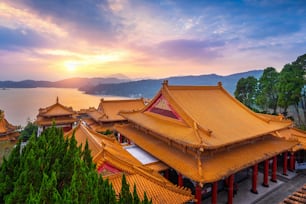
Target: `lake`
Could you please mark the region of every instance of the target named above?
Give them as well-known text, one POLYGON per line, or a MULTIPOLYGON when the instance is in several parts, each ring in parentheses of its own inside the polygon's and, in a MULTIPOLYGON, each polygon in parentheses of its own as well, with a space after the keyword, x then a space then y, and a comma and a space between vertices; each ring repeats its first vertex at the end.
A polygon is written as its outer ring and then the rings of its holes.
POLYGON ((107 96, 89 95, 82 92, 76 89, 68 88, 15 88, 9 89, 0 89, 0 109, 4 110, 6 119, 13 125, 20 125, 25 126, 28 119, 35 120, 38 113, 39 108, 44 108, 48 106, 52 105, 56 102, 56 98, 58 95, 60 103, 66 106, 70 106, 76 111, 87 108, 92 107, 98 107, 101 98, 108 99, 127 99, 119 96, 107 96))

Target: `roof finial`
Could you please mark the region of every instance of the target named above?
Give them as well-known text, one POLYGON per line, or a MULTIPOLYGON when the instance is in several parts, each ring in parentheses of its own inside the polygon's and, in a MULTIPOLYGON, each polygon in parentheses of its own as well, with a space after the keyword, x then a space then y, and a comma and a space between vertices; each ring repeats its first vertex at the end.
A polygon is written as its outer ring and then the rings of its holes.
POLYGON ((218 83, 219 88, 220 87, 222 87, 222 82, 220 80, 218 83))
POLYGON ((56 102, 57 103, 59 103, 59 99, 57 95, 56 102))
POLYGON ((168 86, 168 80, 164 80, 162 84, 164 86, 168 86))

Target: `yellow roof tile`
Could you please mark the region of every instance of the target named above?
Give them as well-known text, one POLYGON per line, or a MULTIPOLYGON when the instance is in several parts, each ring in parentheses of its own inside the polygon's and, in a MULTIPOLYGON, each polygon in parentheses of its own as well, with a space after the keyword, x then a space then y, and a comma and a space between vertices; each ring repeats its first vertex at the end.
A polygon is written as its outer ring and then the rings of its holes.
POLYGON ((101 121, 105 122, 114 121, 119 121, 126 120, 126 119, 119 115, 119 111, 129 111, 138 110, 142 109, 145 106, 143 98, 139 99, 119 100, 107 100, 101 99, 98 109, 98 111, 102 114, 98 116, 100 120, 101 121))
POLYGON ((281 121, 271 120, 261 117, 243 105, 224 90, 222 86, 168 86, 165 82, 162 88, 149 105, 140 111, 128 112, 119 112, 122 116, 148 130, 156 133, 161 136, 185 145, 196 147, 201 147, 213 149, 232 144, 248 139, 254 138, 278 130, 288 127, 292 124, 290 121, 281 121))
POLYGON ((205 183, 217 181, 233 173, 259 162, 272 157, 284 151, 289 150, 297 144, 297 141, 289 141, 273 136, 266 136, 259 140, 235 147, 231 147, 229 151, 217 153, 206 156, 204 151, 200 158, 201 158, 201 166, 198 166, 198 161, 195 155, 190 154, 170 146, 156 137, 152 136, 134 128, 130 125, 115 125, 116 130, 133 141, 139 146, 169 166, 182 173, 183 175, 196 181, 205 183))
POLYGON ((56 103, 52 105, 45 108, 43 108, 39 109, 39 112, 38 117, 40 116, 44 117, 48 117, 59 116, 71 115, 75 114, 75 112, 71 107, 67 107, 59 103, 58 98, 57 99, 56 103))

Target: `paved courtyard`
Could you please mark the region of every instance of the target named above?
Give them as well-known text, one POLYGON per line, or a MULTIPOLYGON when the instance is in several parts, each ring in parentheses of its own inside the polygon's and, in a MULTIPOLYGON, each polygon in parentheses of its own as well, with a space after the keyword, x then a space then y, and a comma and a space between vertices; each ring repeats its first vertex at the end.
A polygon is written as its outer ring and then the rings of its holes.
MULTIPOLYGON (((252 179, 250 178, 245 180, 238 184, 238 190, 237 194, 233 199, 233 204, 277 204, 285 199, 289 195, 303 186, 306 182, 306 172, 302 172, 297 174, 293 172, 288 172, 288 176, 283 176, 280 171, 277 176, 278 182, 276 183, 269 181, 269 186, 268 188, 261 185, 263 181, 263 174, 259 172, 258 177, 257 186, 258 194, 254 194, 250 192, 252 184, 252 179)), ((218 201, 217 199, 218 204, 223 204, 227 203, 227 192, 222 191, 218 193, 218 201)), ((203 200, 203 204, 211 204, 211 199, 210 198, 203 200)))

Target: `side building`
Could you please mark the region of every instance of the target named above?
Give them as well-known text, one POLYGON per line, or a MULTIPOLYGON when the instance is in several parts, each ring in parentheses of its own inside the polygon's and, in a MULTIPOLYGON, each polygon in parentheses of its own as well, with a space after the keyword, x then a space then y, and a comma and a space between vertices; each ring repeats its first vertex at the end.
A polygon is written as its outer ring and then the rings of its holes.
POLYGON ((64 132, 66 132, 74 128, 78 120, 76 117, 76 113, 77 112, 73 111, 72 107, 67 107, 58 102, 60 101, 59 100, 57 96, 56 103, 52 105, 45 108, 40 108, 37 116, 36 123, 38 126, 38 136, 47 128, 51 126, 55 123, 56 127, 62 128, 64 132))
POLYGON ((15 126, 9 123, 5 118, 4 111, 0 110, 0 141, 3 141, 8 140, 12 141, 16 140, 19 136, 21 134, 19 134, 17 126, 15 126))
POLYGON ((102 98, 99 104, 97 109, 93 108, 93 107, 88 109, 85 111, 88 116, 88 119, 84 119, 88 125, 97 131, 100 132, 108 130, 113 130, 114 123, 115 124, 120 124, 128 122, 125 118, 118 114, 121 111, 126 111, 128 110, 133 111, 142 109, 145 105, 144 99, 140 98, 141 99, 134 99, 112 100, 106 100, 102 98))

